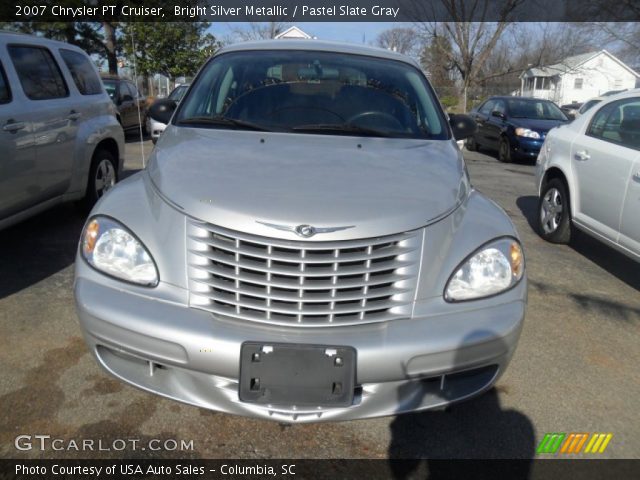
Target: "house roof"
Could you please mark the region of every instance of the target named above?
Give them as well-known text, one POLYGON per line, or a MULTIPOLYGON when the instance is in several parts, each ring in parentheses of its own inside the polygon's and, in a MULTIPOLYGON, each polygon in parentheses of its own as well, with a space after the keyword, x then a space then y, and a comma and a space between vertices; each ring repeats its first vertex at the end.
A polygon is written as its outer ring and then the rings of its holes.
POLYGON ((312 37, 308 34, 295 25, 289 28, 278 34, 273 38, 278 39, 289 38, 304 39, 311 39, 312 37))
POLYGON ((621 65, 637 77, 640 77, 640 75, 620 60, 605 50, 601 50, 599 51, 594 51, 568 57, 558 63, 547 66, 535 67, 525 70, 521 75, 521 77, 550 77, 563 74, 575 69, 581 65, 601 54, 606 55, 621 65))

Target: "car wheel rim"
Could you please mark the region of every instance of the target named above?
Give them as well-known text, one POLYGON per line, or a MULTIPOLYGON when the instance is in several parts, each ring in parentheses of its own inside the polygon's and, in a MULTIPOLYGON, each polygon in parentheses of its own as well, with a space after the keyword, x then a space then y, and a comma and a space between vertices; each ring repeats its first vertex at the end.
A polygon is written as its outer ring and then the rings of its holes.
POLYGON ((550 234, 556 231, 561 223, 564 210, 564 204, 561 193, 556 188, 552 188, 544 195, 541 207, 540 215, 542 228, 545 233, 550 234))
POLYGON ((96 172, 95 182, 95 188, 96 196, 99 198, 104 195, 107 191, 115 185, 116 175, 115 170, 111 161, 104 158, 98 165, 96 172))

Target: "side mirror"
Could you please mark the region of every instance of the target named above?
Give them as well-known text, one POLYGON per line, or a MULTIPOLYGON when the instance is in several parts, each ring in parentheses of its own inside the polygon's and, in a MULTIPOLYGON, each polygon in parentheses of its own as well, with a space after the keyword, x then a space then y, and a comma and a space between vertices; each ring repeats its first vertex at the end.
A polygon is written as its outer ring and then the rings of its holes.
POLYGON ((475 121, 469 116, 464 114, 451 114, 449 120, 453 133, 455 140, 463 140, 467 138, 472 136, 477 130, 477 125, 475 121))
POLYGON ((159 99, 154 102, 148 110, 148 114, 151 118, 164 124, 168 124, 176 108, 177 104, 174 100, 166 99, 159 99))
POLYGON ((503 119, 504 120, 506 118, 504 114, 504 113, 497 111, 493 111, 491 114, 492 116, 503 119))

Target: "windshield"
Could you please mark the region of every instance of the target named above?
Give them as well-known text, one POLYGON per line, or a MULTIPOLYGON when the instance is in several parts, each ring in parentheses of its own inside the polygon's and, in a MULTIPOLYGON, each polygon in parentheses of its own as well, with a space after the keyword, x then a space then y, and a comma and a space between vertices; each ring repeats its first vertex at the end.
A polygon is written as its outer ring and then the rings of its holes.
POLYGON ((442 111, 422 73, 408 64, 401 62, 357 55, 309 51, 284 51, 234 52, 221 55, 208 63, 180 107, 175 123, 206 128, 244 128, 317 134, 447 139, 449 134, 442 111))
POLYGON ((117 82, 115 81, 107 80, 103 80, 104 87, 108 94, 111 99, 114 100, 116 96, 117 86, 117 82))
POLYGON ((508 107, 511 117, 518 118, 545 120, 557 120, 564 121, 568 120, 565 114, 554 103, 547 101, 522 100, 510 99, 508 102, 508 107))
POLYGON ((595 105, 601 101, 600 99, 593 99, 588 101, 580 108, 579 112, 581 113, 581 114, 585 112, 595 105))
POLYGON ((180 102, 189 87, 186 85, 181 85, 181 86, 176 87, 170 94, 168 98, 177 102, 180 102))

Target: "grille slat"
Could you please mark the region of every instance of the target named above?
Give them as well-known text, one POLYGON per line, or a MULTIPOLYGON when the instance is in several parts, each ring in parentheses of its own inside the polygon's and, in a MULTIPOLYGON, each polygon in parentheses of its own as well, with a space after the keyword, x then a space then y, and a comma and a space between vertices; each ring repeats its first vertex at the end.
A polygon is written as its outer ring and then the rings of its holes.
POLYGON ((352 289, 346 289, 347 291, 334 289, 326 293, 315 293, 315 291, 297 290, 286 290, 273 292, 271 288, 267 287, 263 288, 246 283, 240 286, 236 286, 216 279, 202 280, 193 280, 196 282, 201 283, 211 287, 229 292, 244 294, 252 296, 260 296, 266 299, 298 302, 300 298, 304 298, 304 302, 309 303, 334 302, 349 300, 361 300, 365 298, 373 298, 386 297, 400 293, 408 292, 410 289, 403 289, 391 286, 376 288, 372 290, 366 288, 355 291, 352 289))
POLYGON ((191 220, 188 225, 187 240, 190 299, 190 305, 218 314, 252 321, 299 326, 327 326, 382 321, 409 316, 416 285, 423 231, 362 240, 337 241, 291 241, 254 236, 191 220))
MULTIPOLYGON (((397 302, 390 301, 386 299, 378 299, 367 302, 365 307, 360 306, 362 301, 355 301, 345 302, 345 305, 337 304, 333 310, 328 305, 324 306, 316 304, 304 303, 304 315, 334 315, 372 311, 377 311, 390 308, 400 304, 397 302)), ((280 302, 276 303, 272 302, 270 307, 266 307, 266 301, 259 300, 251 297, 241 295, 240 300, 236 300, 233 294, 226 295, 228 296, 219 295, 216 301, 226 304, 242 308, 267 311, 278 313, 296 315, 301 315, 300 307, 298 306, 299 302, 280 302)))
MULTIPOLYGON (((315 263, 327 263, 331 264, 335 263, 335 259, 340 255, 341 262, 364 261, 369 259, 392 258, 404 254, 409 253, 414 250, 413 248, 384 246, 375 250, 371 247, 363 248, 361 252, 341 253, 343 254, 334 253, 334 257, 330 257, 326 255, 322 256, 304 250, 305 254, 302 258, 299 253, 289 255, 282 253, 274 253, 266 248, 245 247, 240 250, 235 246, 231 246, 225 242, 214 240, 206 240, 204 242, 218 250, 222 250, 231 254, 240 253, 244 256, 299 264, 304 262, 315 263)), ((196 237, 192 237, 193 240, 200 241, 204 240, 196 237)), ((333 250, 333 252, 340 252, 340 250, 333 250)))
MULTIPOLYGON (((241 272, 238 276, 233 272, 224 272, 217 269, 206 266, 191 264, 190 268, 201 270, 217 276, 224 277, 234 281, 237 279, 242 282, 251 283, 274 287, 291 288, 298 288, 299 284, 299 280, 294 277, 283 277, 276 280, 263 277, 261 273, 241 272)), ((362 280, 363 276, 349 280, 343 278, 340 283, 342 288, 363 286, 367 284, 378 284, 410 279, 411 275, 392 274, 384 274, 384 272, 377 272, 378 276, 373 277, 373 279, 366 282, 362 280)), ((311 279, 315 283, 309 283, 309 278, 305 285, 305 290, 319 290, 336 287, 337 283, 338 277, 334 276, 327 280, 319 279, 311 279)), ((267 272, 267 276, 272 275, 267 272)))
POLYGON ((251 259, 241 258, 237 260, 216 252, 205 252, 191 251, 190 253, 206 257, 211 260, 224 264, 230 267, 236 267, 261 272, 299 277, 299 278, 325 276, 331 276, 340 271, 339 276, 362 274, 369 272, 383 271, 410 265, 410 262, 404 262, 398 261, 393 257, 381 259, 384 261, 373 263, 369 260, 363 261, 361 265, 351 265, 345 266, 346 262, 336 262, 332 264, 325 263, 317 264, 301 263, 290 266, 273 266, 269 267, 267 263, 259 262, 251 259))

